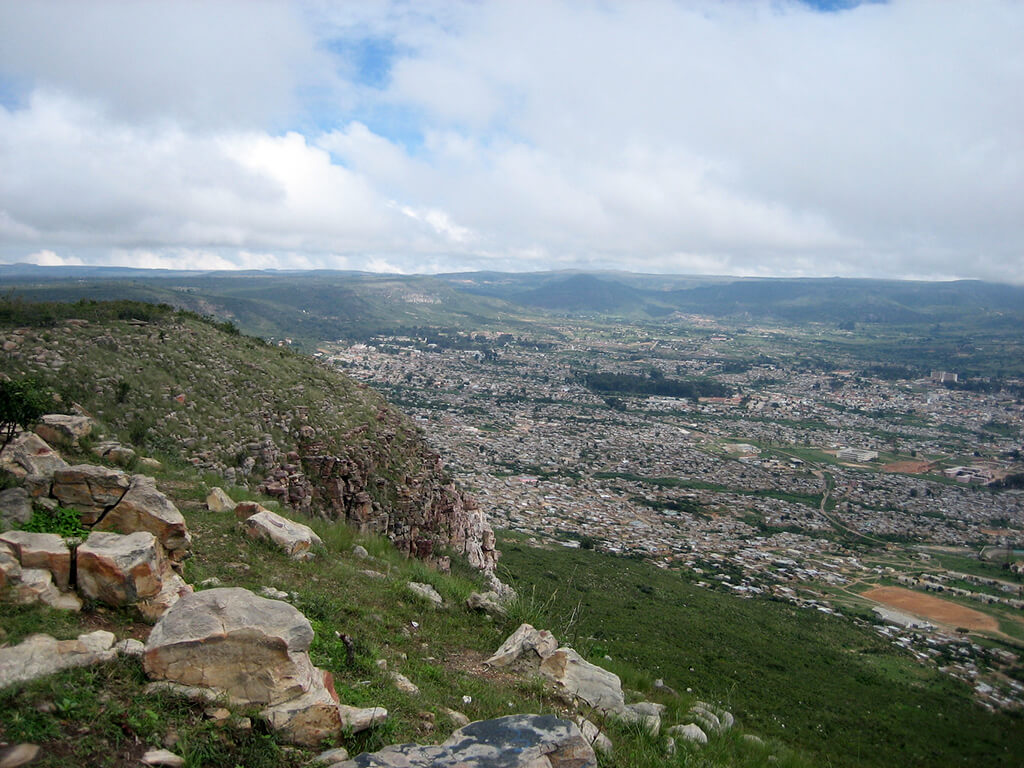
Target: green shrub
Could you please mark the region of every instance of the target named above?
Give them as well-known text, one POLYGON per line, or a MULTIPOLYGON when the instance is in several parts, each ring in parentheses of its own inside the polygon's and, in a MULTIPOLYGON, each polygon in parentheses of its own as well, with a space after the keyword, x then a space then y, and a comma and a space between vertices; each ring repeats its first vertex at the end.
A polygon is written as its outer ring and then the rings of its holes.
POLYGON ((75 509, 58 506, 52 510, 37 507, 29 521, 22 525, 22 530, 33 532, 48 533, 56 533, 64 537, 88 536, 89 530, 82 525, 79 513, 75 509))

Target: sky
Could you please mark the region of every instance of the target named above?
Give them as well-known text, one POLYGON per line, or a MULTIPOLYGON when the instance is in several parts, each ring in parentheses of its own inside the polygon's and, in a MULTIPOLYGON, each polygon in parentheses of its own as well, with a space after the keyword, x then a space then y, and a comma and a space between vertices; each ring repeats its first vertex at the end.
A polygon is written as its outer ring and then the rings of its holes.
POLYGON ((129 2, 0 0, 0 263, 120 265, 192 269, 346 269, 414 273, 478 270, 618 269, 654 273, 784 276, 848 276, 1024 282, 1024 3, 1017 0, 850 2, 843 0, 591 0, 437 0, 129 2))

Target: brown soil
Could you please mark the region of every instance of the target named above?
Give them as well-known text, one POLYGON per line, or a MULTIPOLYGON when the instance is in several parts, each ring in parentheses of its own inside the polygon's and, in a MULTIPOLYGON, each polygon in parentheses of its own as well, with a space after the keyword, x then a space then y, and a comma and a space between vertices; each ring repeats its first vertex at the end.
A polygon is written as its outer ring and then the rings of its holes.
POLYGON ((862 596, 897 609, 906 611, 939 623, 953 627, 963 627, 974 630, 998 631, 999 625, 996 619, 984 613, 941 598, 898 587, 879 587, 862 593, 862 596))
POLYGON ((922 474, 930 471, 933 467, 933 463, 925 461, 899 461, 887 464, 882 467, 883 472, 913 474, 922 474))

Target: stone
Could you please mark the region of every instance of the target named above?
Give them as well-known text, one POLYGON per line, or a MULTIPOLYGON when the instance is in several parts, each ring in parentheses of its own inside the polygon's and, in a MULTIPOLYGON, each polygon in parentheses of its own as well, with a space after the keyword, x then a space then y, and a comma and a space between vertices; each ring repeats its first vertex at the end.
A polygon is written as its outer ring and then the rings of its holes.
POLYGON ((59 641, 49 635, 41 634, 32 635, 15 647, 0 648, 0 688, 45 676, 64 669, 107 662, 116 658, 116 652, 113 648, 116 638, 112 633, 102 630, 81 635, 75 640, 59 641))
POLYGON ((500 604, 498 593, 491 591, 483 593, 472 592, 466 600, 467 609, 481 611, 493 615, 506 616, 506 609, 500 604))
POLYGON ((450 719, 455 724, 460 727, 470 724, 469 718, 463 713, 453 709, 441 707, 440 712, 450 719))
POLYGON ((387 578, 386 574, 377 571, 366 569, 358 571, 363 575, 369 578, 376 580, 386 580, 387 578))
POLYGON ((691 706, 690 711, 696 721, 707 731, 713 731, 721 733, 727 731, 733 727, 735 720, 732 714, 724 710, 701 701, 697 701, 691 706))
POLYGON ((245 519, 241 525, 248 536, 269 541, 276 545, 292 558, 302 559, 313 545, 322 545, 322 541, 312 529, 300 523, 296 523, 268 510, 264 509, 245 519))
POLYGON ((0 453, 0 466, 18 478, 23 478, 30 475, 52 476, 56 470, 68 466, 58 453, 33 432, 23 432, 12 440, 0 453))
POLYGON ((330 675, 314 666, 308 652, 314 635, 310 623, 296 608, 285 602, 266 599, 240 588, 217 588, 184 596, 163 615, 150 633, 143 659, 143 668, 151 679, 173 683, 188 689, 200 687, 225 696, 235 705, 262 707, 262 717, 287 740, 310 747, 325 738, 338 736, 347 727, 369 727, 379 720, 363 718, 359 709, 339 706, 330 675))
POLYGON ((620 713, 626 709, 620 680, 617 675, 586 661, 572 648, 562 647, 543 659, 540 666, 540 671, 543 676, 551 680, 569 694, 582 700, 594 708, 605 712, 620 713))
POLYGON ((71 569, 71 551, 60 535, 49 533, 39 533, 24 531, 10 531, 0 535, 0 541, 7 543, 14 552, 23 568, 40 568, 50 572, 58 589, 65 590, 69 589, 71 569))
POLYGON ((365 547, 357 544, 353 546, 352 550, 352 554, 356 557, 362 559, 367 559, 371 557, 365 547))
POLYGON ((597 760, 593 749, 574 723, 549 715, 520 714, 472 723, 454 732, 449 739, 437 746, 409 744, 393 745, 373 753, 364 753, 334 767, 342 768, 596 768, 597 760))
POLYGON ((32 516, 32 507, 29 494, 24 487, 13 487, 0 491, 0 530, 7 530, 28 522, 32 516))
POLYGON ((428 601, 437 608, 443 607, 444 603, 443 599, 433 586, 424 583, 408 582, 407 586, 409 590, 428 601))
POLYGON ((391 671, 390 677, 396 688, 402 692, 411 695, 418 695, 420 692, 419 688, 404 675, 395 671, 391 671))
POLYGON ((699 744, 708 744, 708 738, 705 732, 696 724, 687 724, 685 725, 674 725, 666 731, 672 736, 684 739, 699 744))
POLYGON ((128 638, 118 642, 115 647, 116 652, 120 655, 132 657, 140 657, 144 654, 145 646, 143 642, 133 638, 128 638))
POLYGON ((129 487, 117 504, 96 523, 94 531, 114 531, 125 534, 143 531, 153 534, 167 552, 187 552, 191 547, 191 540, 184 517, 169 499, 156 488, 155 480, 145 475, 137 474, 131 477, 129 487))
POLYGON ((134 604, 142 600, 156 597, 163 587, 164 559, 156 538, 149 532, 122 534, 106 532, 94 532, 78 547, 76 561, 77 578, 79 591, 86 596, 104 603, 117 606, 134 604))
POLYGON ((50 497, 52 485, 52 476, 40 475, 33 475, 26 475, 22 480, 22 486, 25 490, 30 498, 36 501, 50 497))
POLYGON ((19 768, 32 762, 39 756, 40 748, 38 745, 27 743, 19 743, 19 744, 0 747, 0 768, 19 768))
POLYGON ((44 569, 22 568, 19 580, 12 585, 13 601, 22 604, 42 603, 61 610, 80 611, 83 603, 76 594, 59 590, 53 582, 51 573, 44 569))
POLYGON ((243 501, 238 503, 234 507, 234 514, 237 521, 244 521, 249 517, 260 512, 268 511, 265 507, 255 502, 249 501, 243 501))
POLYGON ((95 524, 108 510, 120 502, 129 489, 130 477, 122 471, 94 465, 76 465, 57 469, 53 473, 53 482, 51 493, 63 506, 75 508, 81 515, 82 523, 88 526, 95 524))
POLYGON ((130 465, 137 455, 135 450, 116 441, 104 441, 96 445, 91 449, 93 454, 102 459, 111 463, 126 467, 130 465))
POLYGON ((225 512, 234 511, 236 504, 224 490, 218 487, 213 487, 207 495, 205 502, 209 510, 215 512, 225 512))
POLYGON ((320 753, 311 760, 311 764, 333 765, 337 763, 343 762, 349 759, 349 753, 345 748, 337 747, 320 753))
POLYGON ((678 697, 678 693, 672 688, 664 683, 664 680, 659 678, 654 681, 653 688, 656 690, 662 691, 674 697, 678 697))
POLYGON ((343 726, 345 730, 357 733, 382 724, 386 722, 388 717, 388 712, 385 708, 379 707, 360 708, 343 705, 339 705, 343 726))
POLYGON ((259 593, 261 596, 272 599, 281 600, 288 600, 289 597, 288 593, 269 586, 262 586, 259 593))
POLYGON ((135 605, 145 620, 155 621, 180 599, 194 591, 192 586, 186 583, 182 577, 174 571, 170 563, 164 561, 161 574, 162 585, 160 590, 155 596, 139 600, 135 605))
POLYGON ((765 742, 759 736, 752 734, 743 734, 742 737, 743 741, 752 744, 756 746, 764 746, 765 742))
POLYGON ((77 447, 80 439, 91 434, 93 423, 88 417, 62 414, 47 414, 42 416, 39 422, 34 429, 35 433, 49 444, 77 447))
POLYGON ((620 718, 628 722, 638 723, 642 724, 645 730, 653 737, 657 737, 661 728, 661 716, 665 709, 665 705, 649 702, 641 702, 633 704, 628 704, 621 713, 617 713, 620 718))
POLYGON ((609 738, 602 732, 598 726, 581 715, 577 715, 574 719, 574 721, 580 729, 582 735, 586 741, 592 745, 596 752, 600 752, 607 755, 611 755, 613 751, 613 744, 609 738))
POLYGON ((529 624, 524 623, 517 628, 513 634, 508 637, 491 657, 485 661, 485 665, 493 667, 502 667, 509 666, 523 658, 528 665, 538 665, 545 658, 555 652, 558 646, 555 638, 548 630, 537 630, 529 624))
POLYGON ((13 587, 21 582, 22 570, 20 562, 15 552, 11 546, 3 542, 0 542, 0 592, 4 592, 8 589, 13 587))
POLYGON ((185 759, 165 749, 153 749, 148 751, 142 756, 141 761, 144 765, 151 766, 161 766, 165 768, 181 768, 185 763, 185 759))

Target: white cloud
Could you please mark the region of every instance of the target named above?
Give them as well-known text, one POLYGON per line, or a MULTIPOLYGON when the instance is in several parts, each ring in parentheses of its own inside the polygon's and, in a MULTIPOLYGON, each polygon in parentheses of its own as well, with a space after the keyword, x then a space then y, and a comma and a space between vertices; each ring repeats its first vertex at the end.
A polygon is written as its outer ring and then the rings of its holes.
POLYGON ((48 249, 64 254, 120 249, 188 263, 187 252, 213 253, 231 265, 333 266, 411 271, 587 265, 657 271, 727 272, 731 274, 954 275, 1007 279, 1024 273, 1024 99, 1024 4, 998 0, 959 4, 904 0, 826 15, 790 2, 563 2, 523 3, 351 3, 0 4, 0 78, 24 95, 0 110, 0 257, 48 249), (351 42, 363 36, 390 41, 383 87, 360 84, 351 42))
POLYGON ((26 255, 23 260, 24 263, 33 264, 41 266, 78 266, 84 263, 79 257, 62 257, 51 250, 43 250, 26 255))

